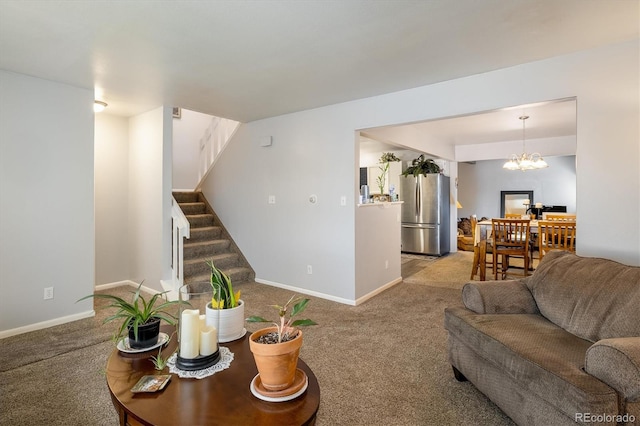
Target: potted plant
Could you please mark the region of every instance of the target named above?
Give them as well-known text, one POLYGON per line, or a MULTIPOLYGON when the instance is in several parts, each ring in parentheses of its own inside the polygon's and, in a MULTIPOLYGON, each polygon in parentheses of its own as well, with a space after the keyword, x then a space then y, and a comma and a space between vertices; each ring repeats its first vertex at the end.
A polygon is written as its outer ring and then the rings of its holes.
POLYGON ((379 161, 381 165, 379 166, 380 172, 377 178, 377 184, 380 191, 379 201, 385 201, 384 189, 386 182, 387 175, 389 170, 389 163, 391 162, 402 161, 393 153, 383 153, 379 161))
POLYGON ((171 325, 176 325, 177 317, 174 313, 174 306, 184 302, 176 301, 169 301, 163 296, 168 292, 156 293, 147 301, 141 293, 142 281, 133 293, 133 299, 129 302, 115 295, 103 294, 94 294, 83 297, 77 302, 90 298, 101 298, 110 302, 104 309, 112 308, 116 310, 114 314, 104 319, 103 323, 107 323, 112 321, 121 320, 121 324, 114 337, 117 342, 123 339, 127 330, 129 347, 133 349, 144 349, 157 345, 161 321, 163 320, 171 325))
POLYGON ((441 167, 432 159, 425 159, 424 154, 422 154, 413 160, 412 161, 412 165, 407 168, 402 174, 405 176, 413 175, 413 176, 417 177, 422 174, 424 175, 429 174, 436 174, 442 171, 441 167))
POLYGON ((234 293, 231 278, 215 266, 212 260, 206 262, 211 270, 210 284, 213 291, 212 301, 206 306, 207 325, 213 325, 218 331, 218 340, 223 343, 237 339, 243 336, 246 331, 244 327, 244 303, 240 298, 240 290, 234 293))
POLYGON ((306 309, 309 299, 298 297, 294 294, 283 306, 277 305, 272 305, 278 312, 278 321, 271 321, 258 316, 247 317, 247 322, 273 322, 274 326, 262 329, 252 333, 249 339, 250 348, 255 360, 262 386, 268 391, 274 392, 286 390, 292 386, 296 378, 297 362, 300 349, 302 345, 302 332, 298 327, 303 326, 316 325, 317 323, 309 319, 302 319, 294 320, 294 318, 306 309))

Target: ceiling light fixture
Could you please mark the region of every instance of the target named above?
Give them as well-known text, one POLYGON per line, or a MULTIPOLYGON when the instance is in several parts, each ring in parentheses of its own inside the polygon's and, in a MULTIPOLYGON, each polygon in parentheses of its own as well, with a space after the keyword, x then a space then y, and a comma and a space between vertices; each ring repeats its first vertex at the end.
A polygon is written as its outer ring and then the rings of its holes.
POLYGON ((98 113, 103 111, 107 106, 107 103, 102 101, 95 100, 94 103, 94 112, 98 113))
POLYGON ((526 115, 523 115, 518 118, 522 120, 523 132, 522 140, 523 142, 523 153, 519 156, 512 154, 503 166, 504 169, 511 170, 523 170, 521 171, 540 169, 548 167, 548 165, 539 153, 527 154, 525 147, 525 121, 530 117, 526 115))

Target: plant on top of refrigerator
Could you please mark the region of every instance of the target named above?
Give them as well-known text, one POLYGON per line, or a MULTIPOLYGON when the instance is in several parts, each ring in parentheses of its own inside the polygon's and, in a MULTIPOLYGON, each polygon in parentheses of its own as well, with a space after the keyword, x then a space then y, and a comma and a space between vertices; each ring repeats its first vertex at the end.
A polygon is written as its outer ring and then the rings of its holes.
POLYGON ((412 175, 416 177, 420 175, 434 174, 441 173, 442 169, 433 159, 425 159, 424 154, 422 154, 413 160, 412 161, 412 165, 407 168, 402 174, 406 176, 412 175))

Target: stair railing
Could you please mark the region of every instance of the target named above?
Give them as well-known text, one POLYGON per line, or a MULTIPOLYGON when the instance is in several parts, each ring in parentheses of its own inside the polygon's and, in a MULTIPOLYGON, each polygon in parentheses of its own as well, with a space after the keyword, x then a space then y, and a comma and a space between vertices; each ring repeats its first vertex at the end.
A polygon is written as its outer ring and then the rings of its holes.
POLYGON ((170 298, 177 297, 179 289, 184 283, 184 238, 190 238, 190 225, 186 217, 174 197, 172 197, 172 207, 171 211, 172 221, 172 262, 171 266, 172 274, 172 286, 170 298))
POLYGON ((229 142, 237 130, 240 123, 236 121, 213 116, 209 125, 205 130, 204 134, 200 141, 200 150, 198 162, 198 183, 196 190, 200 189, 200 186, 226 146, 229 142))

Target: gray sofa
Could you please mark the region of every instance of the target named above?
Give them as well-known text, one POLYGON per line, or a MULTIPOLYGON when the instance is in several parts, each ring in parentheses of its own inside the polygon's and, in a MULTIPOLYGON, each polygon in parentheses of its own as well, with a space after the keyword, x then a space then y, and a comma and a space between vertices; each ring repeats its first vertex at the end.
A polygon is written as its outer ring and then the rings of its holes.
POLYGON ((520 280, 468 282, 462 290, 463 307, 453 307, 445 309, 445 325, 449 338, 449 359, 458 380, 469 380, 519 425, 610 424, 640 424, 640 268, 628 266, 606 259, 581 257, 567 252, 556 251, 546 254, 533 275, 520 280))

